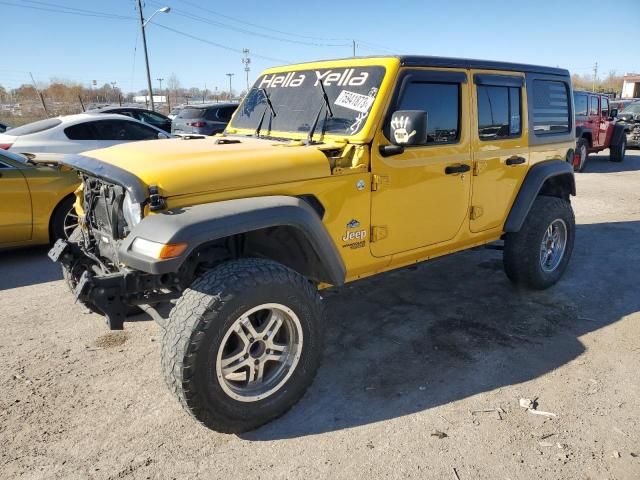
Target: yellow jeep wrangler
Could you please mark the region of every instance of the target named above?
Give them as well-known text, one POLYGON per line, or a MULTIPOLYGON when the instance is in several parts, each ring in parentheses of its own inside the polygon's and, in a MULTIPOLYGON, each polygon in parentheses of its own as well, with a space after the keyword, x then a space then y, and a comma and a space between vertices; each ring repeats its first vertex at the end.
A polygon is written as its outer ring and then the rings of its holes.
POLYGON ((569 72, 557 68, 450 58, 406 56, 343 59, 267 69, 254 83, 222 136, 126 144, 67 158, 64 162, 78 171, 83 184, 75 201, 82 223, 70 240, 57 242, 49 256, 62 264, 69 286, 80 301, 105 316, 111 329, 121 329, 131 307, 175 301, 165 328, 161 364, 167 383, 189 413, 208 427, 222 432, 246 432, 283 414, 305 393, 320 363, 325 322, 319 290, 495 241, 504 248, 505 274, 517 285, 538 289, 551 287, 564 273, 574 245, 575 223, 569 196, 576 194, 572 166, 576 138, 569 72))

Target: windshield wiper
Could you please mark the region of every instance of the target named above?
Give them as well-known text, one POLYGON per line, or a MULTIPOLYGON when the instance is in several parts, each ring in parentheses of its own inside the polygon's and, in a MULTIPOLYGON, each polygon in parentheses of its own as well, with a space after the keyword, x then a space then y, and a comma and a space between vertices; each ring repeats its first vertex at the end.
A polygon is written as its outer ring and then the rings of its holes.
POLYGON ((277 115, 265 88, 259 88, 258 90, 262 93, 266 101, 267 105, 264 110, 262 114, 261 118, 254 133, 255 138, 259 136, 265 116, 268 109, 270 110, 270 125, 271 123, 271 119, 276 117, 277 115))
POLYGON ((323 124, 322 134, 324 134, 324 129, 326 124, 327 116, 331 118, 334 116, 326 91, 322 82, 322 80, 317 80, 320 86, 322 91, 323 103, 320 108, 309 131, 307 135, 307 145, 310 145, 312 142, 313 135, 317 126, 320 116, 322 112, 323 108, 326 108, 325 117, 323 124))

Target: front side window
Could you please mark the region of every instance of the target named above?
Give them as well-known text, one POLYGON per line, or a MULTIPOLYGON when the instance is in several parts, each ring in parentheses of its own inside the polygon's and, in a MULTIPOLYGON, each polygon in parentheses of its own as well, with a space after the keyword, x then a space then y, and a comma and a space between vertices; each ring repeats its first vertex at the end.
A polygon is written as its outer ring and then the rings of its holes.
POLYGON ((575 112, 575 116, 587 116, 588 112, 588 96, 584 94, 574 94, 575 112))
POLYGON ((590 106, 589 115, 596 115, 596 117, 599 113, 598 97, 594 96, 590 96, 590 106))
POLYGON ((263 115, 262 133, 271 131, 300 133, 305 134, 309 132, 319 111, 320 115, 315 133, 323 132, 338 135, 353 135, 361 131, 376 100, 377 94, 385 74, 384 66, 349 67, 302 70, 262 75, 258 79, 239 107, 230 127, 253 130, 257 128, 263 115), (328 115, 320 83, 325 89, 334 117, 328 115), (276 113, 272 114, 265 97, 265 92, 269 97, 276 113))
POLYGON ((478 132, 480 140, 492 140, 520 136, 521 130, 520 88, 516 87, 494 86, 488 86, 480 85, 477 87, 478 115, 478 132))
POLYGON ((413 82, 408 84, 404 90, 395 110, 418 110, 426 112, 427 124, 427 144, 441 144, 456 143, 459 137, 460 129, 460 85, 456 83, 413 82))
POLYGON ((567 84, 565 82, 553 80, 539 80, 537 79, 533 81, 533 105, 532 114, 534 133, 537 135, 543 135, 569 132, 571 127, 569 101, 567 84))
POLYGON ((601 100, 601 115, 605 117, 609 117, 609 102, 608 98, 602 97, 601 100))

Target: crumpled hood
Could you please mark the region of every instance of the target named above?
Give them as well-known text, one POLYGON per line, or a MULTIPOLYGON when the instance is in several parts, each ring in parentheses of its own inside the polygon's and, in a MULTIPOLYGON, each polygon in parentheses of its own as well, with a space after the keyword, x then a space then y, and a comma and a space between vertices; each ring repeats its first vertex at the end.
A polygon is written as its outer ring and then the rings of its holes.
POLYGON ((330 176, 330 167, 326 155, 316 147, 248 137, 227 137, 221 140, 228 142, 239 140, 239 143, 218 143, 222 137, 211 137, 203 139, 176 139, 134 142, 82 153, 82 157, 89 157, 113 165, 134 175, 147 185, 156 185, 164 197, 203 192, 231 190, 330 176))

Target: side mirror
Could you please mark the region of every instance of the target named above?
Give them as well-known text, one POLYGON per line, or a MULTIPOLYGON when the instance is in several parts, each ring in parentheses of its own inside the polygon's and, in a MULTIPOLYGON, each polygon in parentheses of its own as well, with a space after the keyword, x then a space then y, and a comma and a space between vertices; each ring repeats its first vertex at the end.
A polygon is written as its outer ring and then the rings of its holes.
POLYGON ((427 138, 427 114, 425 111, 413 110, 401 110, 393 113, 391 117, 390 128, 390 132, 391 140, 394 145, 406 146, 415 145, 422 145, 426 144, 427 138))
POLYGON ((610 117, 614 118, 618 116, 618 109, 614 108, 613 107, 610 111, 610 117))

